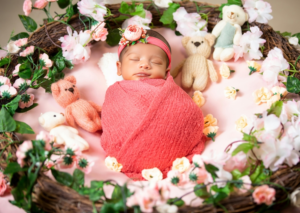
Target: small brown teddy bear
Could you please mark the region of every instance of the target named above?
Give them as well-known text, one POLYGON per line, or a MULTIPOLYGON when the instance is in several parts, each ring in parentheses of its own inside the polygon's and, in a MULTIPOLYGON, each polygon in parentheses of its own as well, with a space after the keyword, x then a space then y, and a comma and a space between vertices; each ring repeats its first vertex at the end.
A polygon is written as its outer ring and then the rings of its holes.
POLYGON ((93 102, 80 99, 80 95, 78 90, 76 86, 75 87, 76 82, 76 78, 73 76, 69 76, 64 79, 60 80, 57 82, 51 85, 52 94, 54 98, 58 103, 61 106, 65 108, 66 120, 69 125, 76 128, 76 124, 84 129, 89 132, 95 132, 102 129, 100 117, 101 107, 94 103, 93 102))
POLYGON ((212 61, 208 60, 210 56, 211 52, 211 48, 215 41, 215 36, 211 34, 208 34, 204 37, 200 36, 196 36, 190 37, 186 36, 182 38, 182 44, 185 48, 188 56, 189 57, 185 59, 173 70, 172 70, 171 74, 175 79, 182 67, 182 84, 184 88, 189 88, 193 86, 193 89, 196 90, 203 91, 207 85, 208 77, 209 73, 211 81, 215 82, 218 80, 218 76, 214 67, 212 61))

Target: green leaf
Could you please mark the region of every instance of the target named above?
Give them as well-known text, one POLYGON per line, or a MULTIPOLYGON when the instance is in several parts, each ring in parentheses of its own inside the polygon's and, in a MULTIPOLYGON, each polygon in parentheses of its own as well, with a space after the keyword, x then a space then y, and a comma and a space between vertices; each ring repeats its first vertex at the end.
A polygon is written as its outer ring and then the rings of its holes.
POLYGON ((2 58, 4 59, 0 60, 0 67, 1 67, 5 65, 10 63, 11 59, 9 58, 2 58))
POLYGON ((233 180, 237 180, 241 177, 243 176, 241 172, 237 169, 236 169, 231 172, 233 179, 233 180))
POLYGON ((207 136, 207 137, 212 139, 214 143, 216 134, 215 132, 210 132, 207 136))
POLYGON ((273 103, 271 107, 269 107, 271 108, 267 110, 268 114, 268 115, 273 114, 277 116, 278 117, 280 117, 282 111, 283 105, 283 101, 275 101, 277 102, 273 103))
POLYGON ((232 156, 234 156, 240 152, 243 151, 246 155, 254 146, 254 144, 250 143, 243 143, 241 144, 232 152, 232 156))
POLYGON ((249 135, 243 132, 243 140, 256 144, 257 142, 257 140, 255 136, 249 135))
POLYGON ((39 105, 36 103, 32 103, 34 104, 29 107, 23 108, 25 109, 18 108, 15 112, 19 113, 23 113, 28 111, 36 107, 37 106, 39 105))
POLYGON ((226 193, 222 192, 218 192, 216 193, 212 196, 208 198, 204 201, 204 203, 209 204, 216 204, 220 201, 224 199, 228 196, 226 193))
MULTIPOLYGON (((93 193, 89 194, 89 199, 94 202, 99 200, 103 195, 104 197, 104 193, 103 189, 99 189, 101 190, 93 191, 93 193)), ((101 210, 103 208, 102 206, 101 210)))
POLYGON ((31 71, 31 67, 29 62, 22 64, 19 69, 19 74, 18 72, 19 77, 23 78, 24 79, 30 79, 32 73, 31 71))
POLYGON ((73 182, 73 178, 70 174, 65 172, 61 172, 57 170, 53 169, 51 169, 51 172, 54 177, 56 180, 58 182, 62 184, 67 186, 71 186, 72 182, 73 182))
POLYGON ((288 75, 287 82, 287 91, 291 93, 300 93, 300 80, 295 77, 289 76, 288 75))
POLYGON ((91 188, 103 188, 104 184, 103 181, 91 181, 91 188))
POLYGON ((22 32, 12 37, 11 40, 15 41, 19 39, 28 38, 29 36, 29 34, 25 32, 22 32))
POLYGON ((37 29, 37 25, 36 23, 31 17, 23 15, 19 15, 19 17, 25 29, 29 32, 33 32, 37 29))
POLYGON ((130 17, 124 15, 120 15, 119 17, 112 19, 112 21, 120 22, 130 18, 130 17))
POLYGON ((203 184, 198 184, 194 187, 194 191, 195 195, 203 199, 207 198, 211 195, 207 192, 207 189, 205 185, 203 184))
POLYGON ((210 173, 212 176, 214 181, 217 176, 216 173, 216 171, 220 170, 218 168, 211 164, 206 164, 204 163, 206 171, 210 173))
POLYGON ((130 7, 126 2, 122 1, 121 4, 120 9, 119 7, 119 12, 125 14, 129 14, 129 11, 130 7))
POLYGON ((164 12, 159 21, 162 22, 162 23, 168 25, 166 24, 170 24, 174 21, 173 18, 173 13, 177 11, 176 10, 181 6, 179 4, 175 3, 170 3, 168 9, 164 11, 164 12))
POLYGON ((109 203, 105 202, 103 206, 101 208, 100 213, 110 213, 115 212, 114 208, 114 204, 113 203, 109 203))
MULTIPOLYGON (((254 172, 250 177, 250 178, 253 184, 254 183, 261 183, 265 180, 270 177, 271 173, 270 174, 269 169, 267 173, 265 168, 262 162, 259 166, 257 166, 256 170, 254 172)), ((253 167, 255 166, 254 164, 253 167)))
POLYGON ((69 3, 70 5, 70 0, 58 0, 57 2, 60 8, 63 9, 67 7, 68 7, 69 3))
POLYGON ((73 173, 73 180, 76 184, 80 185, 84 185, 84 172, 76 168, 73 173))
POLYGON ((41 83, 41 85, 45 90, 46 92, 51 93, 51 86, 52 82, 51 81, 47 79, 43 79, 43 80, 45 82, 41 83))
POLYGON ((12 101, 5 105, 2 106, 5 107, 12 117, 14 115, 16 110, 17 110, 19 104, 20 98, 21 100, 21 95, 17 95, 12 101))
POLYGON ((293 34, 289 32, 283 32, 277 31, 275 32, 283 36, 284 37, 290 36, 293 34))
POLYGON ((64 62, 65 60, 65 64, 67 68, 72 69, 74 68, 74 66, 72 62, 68 60, 65 59, 64 62))
POLYGON ((63 58, 56 60, 55 65, 57 68, 60 73, 66 66, 65 62, 63 58))
POLYGON ((35 134, 35 133, 29 125, 23 122, 19 121, 15 121, 16 123, 16 127, 15 132, 22 134, 35 134))
POLYGON ((118 45, 119 42, 121 38, 121 34, 120 36, 119 31, 118 29, 112 29, 114 30, 109 30, 108 33, 106 41, 107 44, 111 46, 115 46, 118 45))
POLYGON ((180 198, 179 200, 176 196, 175 198, 172 198, 168 199, 167 204, 175 205, 179 207, 183 206, 185 204, 183 200, 180 198))
POLYGON ((6 107, 2 107, 2 109, 0 111, 0 132, 13 132, 16 128, 16 123, 15 121, 5 108, 6 107))
POLYGON ((143 18, 147 17, 146 16, 146 13, 143 7, 143 4, 142 3, 140 4, 135 7, 135 11, 130 13, 130 15, 134 15, 133 16, 137 15, 143 18))
POLYGON ((4 174, 11 174, 22 171, 25 171, 29 168, 24 168, 20 167, 20 165, 16 162, 10 162, 6 168, 5 169, 3 173, 4 174))
POLYGON ((116 200, 122 199, 122 191, 120 186, 118 185, 116 185, 112 194, 112 198, 114 201, 118 201, 116 200))

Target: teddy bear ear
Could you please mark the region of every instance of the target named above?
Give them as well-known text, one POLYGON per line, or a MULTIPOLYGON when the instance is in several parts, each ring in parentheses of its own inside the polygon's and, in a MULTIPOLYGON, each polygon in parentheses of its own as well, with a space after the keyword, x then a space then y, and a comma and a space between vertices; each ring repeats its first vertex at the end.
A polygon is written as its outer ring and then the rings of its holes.
POLYGON ((230 6, 224 6, 222 10, 223 16, 225 15, 226 11, 229 7, 230 6))
POLYGON ((51 88, 52 94, 56 96, 59 95, 60 91, 60 87, 59 87, 58 83, 53 83, 51 86, 51 88))
POLYGON ((74 84, 76 84, 76 78, 73 76, 69 76, 63 79, 67 81, 68 81, 74 84))
POLYGON ((190 37, 188 36, 184 36, 182 39, 182 44, 185 48, 187 44, 190 39, 190 37))
POLYGON ((43 119, 43 116, 40 116, 38 119, 38 120, 41 126, 42 125, 45 123, 44 117, 43 119))
POLYGON ((215 42, 216 37, 212 34, 209 34, 209 33, 205 35, 205 38, 208 42, 210 46, 214 46, 213 45, 215 42))

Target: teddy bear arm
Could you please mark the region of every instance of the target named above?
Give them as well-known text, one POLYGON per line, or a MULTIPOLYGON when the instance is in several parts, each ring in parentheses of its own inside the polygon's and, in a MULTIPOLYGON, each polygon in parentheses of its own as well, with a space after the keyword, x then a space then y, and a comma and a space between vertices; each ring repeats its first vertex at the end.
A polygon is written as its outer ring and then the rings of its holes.
POLYGON ((78 130, 72 127, 68 126, 67 125, 67 129, 73 133, 78 135, 78 130))
POLYGON ((50 135, 54 136, 55 140, 55 143, 61 145, 62 143, 63 145, 65 141, 64 140, 60 135, 58 130, 57 129, 53 129, 50 131, 50 135))
POLYGON ((241 37, 242 37, 242 32, 241 27, 237 24, 234 25, 236 29, 236 33, 235 33, 233 41, 234 45, 239 45, 241 37))
POLYGON ((214 28, 212 32, 212 33, 216 38, 219 37, 222 31, 226 24, 227 23, 223 20, 221 20, 221 21, 217 23, 217 24, 214 28))
POLYGON ((67 123, 71 126, 75 128, 76 126, 76 124, 74 118, 72 114, 72 109, 71 107, 67 107, 65 111, 66 115, 65 115, 67 123))
POLYGON ((91 101, 88 101, 90 104, 96 111, 100 113, 102 109, 102 107, 91 101))
POLYGON ((213 65, 212 61, 208 60, 207 61, 208 69, 210 77, 212 82, 216 82, 218 80, 218 76, 216 71, 213 65))

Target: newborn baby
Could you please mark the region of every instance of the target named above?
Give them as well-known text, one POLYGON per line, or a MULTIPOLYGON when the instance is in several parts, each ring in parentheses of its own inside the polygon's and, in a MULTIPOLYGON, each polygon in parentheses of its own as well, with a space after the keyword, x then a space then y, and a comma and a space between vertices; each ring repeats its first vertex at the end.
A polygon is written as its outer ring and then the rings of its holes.
POLYGON ((157 32, 150 30, 146 31, 134 25, 130 25, 126 30, 120 42, 119 51, 119 61, 116 63, 118 75, 122 75, 125 80, 117 82, 108 88, 106 94, 104 103, 102 107, 102 121, 103 133, 101 137, 101 144, 108 156, 116 158, 118 162, 123 166, 121 171, 134 180, 145 180, 142 175, 142 170, 147 169, 158 168, 161 172, 163 178, 166 178, 168 172, 172 167, 172 162, 177 158, 187 157, 191 161, 194 154, 200 154, 204 148, 206 137, 203 133, 203 115, 201 110, 192 100, 174 81, 170 74, 171 62, 171 49, 166 39, 157 32), (137 39, 129 40, 128 37, 137 39))

